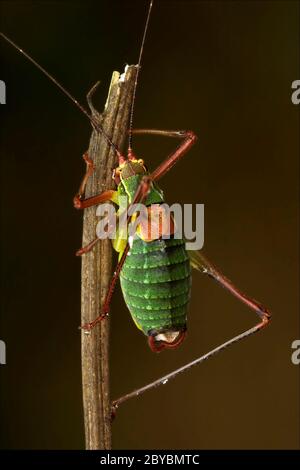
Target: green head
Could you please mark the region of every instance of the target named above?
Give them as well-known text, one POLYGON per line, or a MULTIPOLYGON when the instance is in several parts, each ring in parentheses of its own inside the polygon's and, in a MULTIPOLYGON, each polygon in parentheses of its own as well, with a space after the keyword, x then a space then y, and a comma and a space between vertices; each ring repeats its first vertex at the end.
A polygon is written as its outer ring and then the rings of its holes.
MULTIPOLYGON (((115 182, 118 186, 119 195, 127 195, 129 201, 127 202, 131 203, 142 179, 145 175, 149 174, 143 160, 132 157, 122 161, 119 165, 113 172, 113 178, 115 182)), ((148 195, 146 200, 144 202, 145 205, 155 204, 164 202, 163 194, 159 187, 153 182, 152 183, 151 188, 148 195)))
POLYGON ((141 159, 132 158, 132 159, 125 160, 121 163, 119 165, 113 172, 113 178, 116 184, 118 185, 122 182, 131 177, 137 175, 143 176, 147 173, 147 169, 144 164, 144 161, 141 159))

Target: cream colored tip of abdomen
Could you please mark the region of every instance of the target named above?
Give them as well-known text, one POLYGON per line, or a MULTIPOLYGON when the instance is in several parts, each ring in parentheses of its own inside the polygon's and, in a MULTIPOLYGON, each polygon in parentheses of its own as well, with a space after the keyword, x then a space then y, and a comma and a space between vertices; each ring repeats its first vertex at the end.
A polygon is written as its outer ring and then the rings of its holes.
POLYGON ((181 332, 182 331, 171 331, 169 332, 161 333, 155 336, 155 340, 158 341, 162 341, 168 343, 173 343, 178 337, 181 332))

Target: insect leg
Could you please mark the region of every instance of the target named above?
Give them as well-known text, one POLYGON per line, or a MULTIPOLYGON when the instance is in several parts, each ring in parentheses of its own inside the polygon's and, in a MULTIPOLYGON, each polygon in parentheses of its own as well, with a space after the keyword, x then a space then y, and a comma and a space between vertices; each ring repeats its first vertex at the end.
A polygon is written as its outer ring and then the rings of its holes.
POLYGON ((136 389, 117 399, 112 402, 112 417, 114 417, 119 406, 121 404, 125 402, 131 398, 135 398, 141 395, 147 391, 158 387, 158 386, 166 384, 169 380, 173 379, 178 375, 201 363, 205 361, 226 348, 239 341, 255 333, 261 329, 266 326, 269 320, 269 316, 263 319, 260 323, 238 335, 223 343, 207 353, 200 357, 190 362, 166 375, 140 388, 136 389))
POLYGON ((106 296, 102 310, 100 315, 93 320, 92 322, 85 324, 80 327, 81 329, 89 331, 94 328, 97 324, 108 316, 109 309, 112 297, 115 287, 117 281, 119 277, 120 272, 126 259, 129 248, 129 244, 127 244, 120 260, 117 265, 112 278, 107 295, 106 296))
POLYGON ((190 250, 188 253, 190 258, 192 267, 209 276, 215 280, 223 287, 254 311, 260 317, 261 321, 260 325, 263 327, 267 325, 269 321, 271 316, 267 308, 258 302, 256 300, 252 299, 242 292, 227 278, 199 251, 190 250))
POLYGON ((104 192, 98 195, 87 198, 84 198, 85 191, 87 182, 89 178, 93 173, 94 169, 93 161, 89 157, 87 151, 83 156, 84 161, 86 162, 86 173, 85 173, 79 188, 78 193, 74 196, 73 201, 74 207, 77 209, 84 209, 104 202, 111 201, 117 203, 117 192, 113 190, 104 191, 104 192))
POLYGON ((99 240, 101 239, 97 237, 95 239, 90 242, 85 246, 76 251, 76 256, 82 256, 82 255, 87 253, 91 251, 99 240))
POLYGON ((89 178, 93 173, 95 169, 93 162, 89 157, 87 152, 85 152, 82 157, 86 164, 86 173, 85 173, 80 185, 78 192, 75 196, 74 199, 74 205, 75 203, 75 199, 80 201, 83 197, 85 192, 87 182, 89 178))
POLYGON ((137 134, 148 134, 165 136, 175 138, 179 138, 184 139, 182 143, 153 171, 150 177, 153 181, 156 181, 165 175, 186 153, 195 142, 196 142, 197 138, 193 131, 189 131, 181 130, 177 131, 171 130, 145 129, 133 129, 132 133, 137 134))
POLYGON ((256 301, 250 298, 243 293, 229 280, 209 261, 198 250, 197 252, 190 250, 189 254, 191 261, 191 266, 203 273, 208 275, 214 279, 254 311, 259 316, 260 320, 255 326, 228 340, 202 356, 198 358, 162 377, 150 383, 123 396, 112 402, 112 416, 114 416, 119 405, 125 402, 129 399, 139 396, 145 392, 164 384, 192 367, 201 363, 233 344, 259 331, 269 324, 271 315, 267 308, 256 301))
MULTIPOLYGON (((81 326, 82 329, 89 331, 95 327, 98 323, 108 316, 108 314, 112 297, 116 284, 130 248, 129 242, 127 243, 125 248, 119 261, 114 272, 100 315, 91 322, 81 326)), ((129 206, 127 212, 130 212, 130 208, 134 204, 138 203, 142 203, 146 198, 151 184, 151 179, 147 176, 145 176, 138 187, 132 202, 129 206)), ((96 239, 90 243, 93 245, 97 241, 96 239)), ((129 215, 127 218, 127 224, 128 224, 130 217, 129 215)))

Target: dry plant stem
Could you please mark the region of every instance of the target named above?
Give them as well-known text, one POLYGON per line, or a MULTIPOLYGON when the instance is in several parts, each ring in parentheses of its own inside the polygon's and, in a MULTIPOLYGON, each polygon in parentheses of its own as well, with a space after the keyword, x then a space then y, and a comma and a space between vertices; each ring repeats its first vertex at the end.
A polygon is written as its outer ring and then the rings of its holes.
MULTIPOLYGON (((86 449, 111 449, 111 411, 109 381, 109 322, 107 318, 98 324, 90 334, 82 333, 82 376, 83 398, 86 449)), ((107 239, 97 243, 93 250, 82 257, 82 277, 81 324, 85 324, 90 322, 99 315, 111 280, 112 270, 112 252, 111 241, 107 239)), ((136 70, 136 66, 131 66, 126 69, 121 81, 118 71, 113 73, 106 105, 102 115, 98 114, 92 105, 91 110, 94 118, 98 120, 117 147, 120 151, 124 144, 127 134, 129 116, 136 70)), ((112 170, 116 163, 116 153, 101 134, 94 130, 91 137, 88 151, 89 157, 93 160, 95 167, 93 175, 89 178, 86 190, 86 198, 106 190, 113 189, 112 170)), ((83 232, 83 247, 95 238, 97 224, 96 207, 84 209, 83 232)))

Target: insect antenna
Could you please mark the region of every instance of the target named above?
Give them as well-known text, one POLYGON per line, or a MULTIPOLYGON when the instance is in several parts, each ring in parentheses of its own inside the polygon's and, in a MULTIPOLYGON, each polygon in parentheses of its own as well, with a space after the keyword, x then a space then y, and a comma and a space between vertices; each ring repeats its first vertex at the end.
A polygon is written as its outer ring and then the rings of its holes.
POLYGON ((153 4, 153 0, 151 0, 149 5, 147 17, 144 30, 140 49, 137 67, 137 69, 134 86, 133 95, 130 113, 129 128, 129 133, 128 154, 128 158, 131 159, 134 157, 132 150, 132 137, 133 119, 134 109, 136 94, 137 85, 138 81, 139 73, 141 67, 141 63, 143 52, 149 22, 152 8, 153 4))
POLYGON ((120 160, 124 160, 124 157, 121 153, 117 147, 112 141, 103 128, 87 110, 87 109, 78 102, 56 79, 39 64, 26 52, 22 49, 2 32, 0 32, 0 36, 21 53, 28 60, 37 68, 50 80, 65 94, 90 121, 96 130, 103 135, 103 136, 116 153, 119 159, 120 160))

